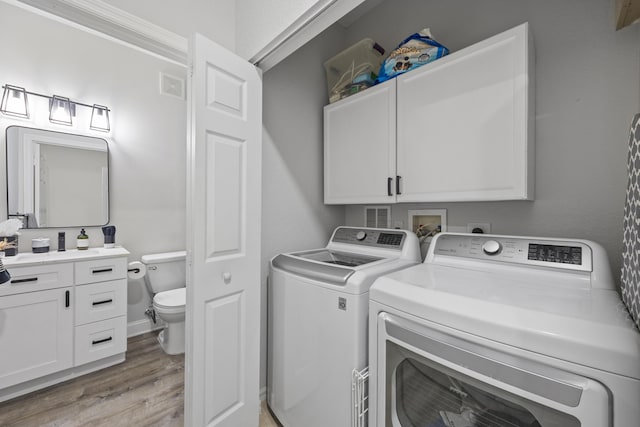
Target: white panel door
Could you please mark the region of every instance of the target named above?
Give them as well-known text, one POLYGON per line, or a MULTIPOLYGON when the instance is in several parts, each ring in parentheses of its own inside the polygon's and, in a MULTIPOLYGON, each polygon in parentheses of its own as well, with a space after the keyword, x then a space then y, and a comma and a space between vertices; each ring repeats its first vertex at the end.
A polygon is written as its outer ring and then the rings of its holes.
POLYGON ((197 33, 190 42, 189 127, 187 195, 187 281, 185 426, 257 426, 259 413, 259 367, 260 253, 262 86, 260 71, 234 54, 197 33))

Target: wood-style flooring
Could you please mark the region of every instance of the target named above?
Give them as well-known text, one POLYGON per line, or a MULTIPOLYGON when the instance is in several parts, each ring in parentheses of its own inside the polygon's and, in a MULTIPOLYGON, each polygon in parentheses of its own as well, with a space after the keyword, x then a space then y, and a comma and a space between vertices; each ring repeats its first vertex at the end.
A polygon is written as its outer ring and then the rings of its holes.
MULTIPOLYGON (((184 355, 171 356, 164 353, 157 342, 155 332, 129 338, 126 362, 22 396, 0 404, 0 426, 31 427, 75 427, 84 426, 99 427, 136 426, 183 427, 184 355)), ((260 427, 278 427, 263 402, 260 417, 260 427)))

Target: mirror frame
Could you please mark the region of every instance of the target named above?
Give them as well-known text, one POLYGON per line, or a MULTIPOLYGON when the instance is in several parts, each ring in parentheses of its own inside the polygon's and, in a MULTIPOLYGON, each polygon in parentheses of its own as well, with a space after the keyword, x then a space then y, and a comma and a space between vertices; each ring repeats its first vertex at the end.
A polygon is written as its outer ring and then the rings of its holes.
MULTIPOLYGON (((106 151, 107 180, 106 197, 107 204, 106 211, 106 222, 102 224, 70 224, 46 226, 29 227, 24 220, 22 229, 47 229, 66 228, 89 227, 101 227, 109 224, 111 207, 111 195, 110 186, 111 188, 110 157, 109 142, 104 138, 67 132, 62 132, 54 130, 17 125, 8 125, 5 130, 5 142, 4 146, 5 152, 5 185, 6 193, 5 216, 12 219, 16 215, 10 215, 9 206, 9 158, 8 154, 9 138, 9 131, 13 128, 24 129, 32 131, 51 133, 57 136, 64 135, 74 138, 81 139, 81 138, 95 140, 105 143, 106 151)), ((17 143, 22 144, 21 140, 17 143)))

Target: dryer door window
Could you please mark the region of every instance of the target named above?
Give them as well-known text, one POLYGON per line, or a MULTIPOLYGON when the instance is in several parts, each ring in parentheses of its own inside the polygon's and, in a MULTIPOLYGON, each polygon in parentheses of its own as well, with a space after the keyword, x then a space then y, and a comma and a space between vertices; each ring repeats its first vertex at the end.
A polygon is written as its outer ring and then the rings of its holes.
MULTIPOLYGON (((476 381, 471 378, 415 355, 404 358, 395 368, 393 382, 389 388, 393 402, 393 412, 402 427, 443 426, 470 427, 481 426, 504 427, 536 427, 549 426, 580 427, 580 421, 572 416, 524 399, 518 396, 476 381)), ((387 351, 398 351, 394 343, 389 343, 387 351)))
POLYGON ((489 342, 484 345, 467 340, 464 335, 435 324, 420 324, 384 313, 378 316, 378 354, 377 375, 379 380, 377 402, 378 425, 410 427, 475 427, 479 426, 508 427, 605 427, 611 425, 609 393, 602 384, 542 363, 538 360, 525 358, 498 351, 498 347, 489 342))

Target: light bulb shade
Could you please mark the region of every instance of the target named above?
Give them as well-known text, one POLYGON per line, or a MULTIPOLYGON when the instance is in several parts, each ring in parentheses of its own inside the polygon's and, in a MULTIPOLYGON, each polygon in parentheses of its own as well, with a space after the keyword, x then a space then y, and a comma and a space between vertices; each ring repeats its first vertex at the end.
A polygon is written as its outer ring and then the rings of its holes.
POLYGON ((29 118, 26 90, 20 87, 9 85, 5 85, 1 103, 0 104, 0 112, 6 115, 18 117, 29 118))
POLYGON ((90 126, 91 129, 96 130, 108 132, 110 130, 109 111, 107 107, 95 104, 93 106, 91 119, 90 126))
POLYGON ((49 118, 50 122, 59 124, 68 125, 72 125, 72 119, 71 104, 69 98, 54 95, 50 101, 50 116, 49 118))

